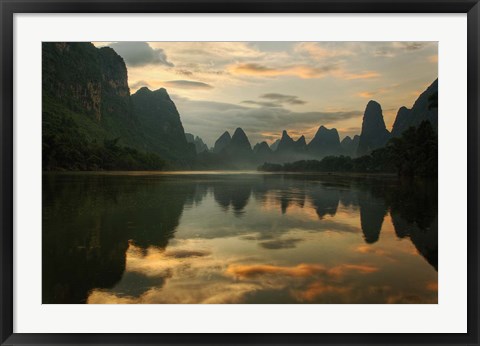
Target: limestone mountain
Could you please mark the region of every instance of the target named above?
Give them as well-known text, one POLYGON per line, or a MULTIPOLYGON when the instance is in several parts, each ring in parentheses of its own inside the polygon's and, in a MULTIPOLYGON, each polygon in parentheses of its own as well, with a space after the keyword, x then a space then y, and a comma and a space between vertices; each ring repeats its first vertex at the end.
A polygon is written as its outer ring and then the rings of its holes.
POLYGON ((266 153, 270 154, 273 152, 265 141, 263 141, 258 143, 253 147, 253 152, 256 154, 266 153))
POLYGON ((352 140, 351 136, 347 136, 341 141, 341 145, 345 155, 352 157, 355 157, 357 152, 360 137, 359 135, 355 135, 352 140))
POLYGON ((295 142, 288 134, 286 130, 283 130, 281 139, 280 140, 277 147, 276 152, 277 154, 293 152, 295 148, 295 142))
POLYGON ((280 142, 280 139, 278 139, 274 141, 270 146, 270 147, 272 151, 276 151, 280 142))
POLYGON ((139 121, 144 137, 144 149, 150 151, 156 152, 166 158, 178 161, 183 164, 194 158, 195 153, 191 145, 187 142, 184 131, 177 108, 164 88, 153 91, 144 86, 131 96, 135 113, 139 121))
POLYGON ((237 128, 234 133, 230 141, 224 149, 224 151, 232 157, 244 158, 251 157, 252 151, 251 145, 245 133, 242 128, 237 128))
POLYGON ((193 147, 186 142, 184 131, 177 109, 164 88, 153 92, 143 87, 134 96, 130 95, 126 65, 123 59, 110 47, 97 48, 89 42, 52 42, 42 44, 42 129, 43 133, 42 152, 44 169, 72 169, 79 170, 112 169, 157 169, 161 167, 164 160, 173 166, 188 167, 195 154, 193 147))
POLYGON ((188 143, 194 143, 195 139, 195 136, 193 134, 189 133, 185 133, 185 136, 188 143))
POLYGON ((199 136, 194 136, 194 135, 189 133, 185 133, 185 136, 188 143, 191 143, 195 145, 195 149, 196 153, 200 153, 206 151, 208 151, 208 147, 199 136))
POLYGON ((141 139, 138 120, 134 114, 129 91, 126 66, 122 58, 110 47, 97 48, 90 43, 44 42, 42 46, 42 76, 43 122, 44 130, 48 131, 59 118, 67 118, 73 121, 87 140, 93 140, 102 141, 106 138, 110 139, 118 138, 121 144, 139 148, 141 144, 141 139))
POLYGON ((219 153, 229 144, 231 140, 231 136, 229 132, 227 131, 225 131, 216 141, 214 145, 214 149, 212 150, 216 153, 219 153))
POLYGON ((360 156, 368 154, 373 150, 384 146, 390 138, 390 133, 386 128, 382 111, 380 104, 372 100, 368 102, 365 110, 362 124, 362 128, 357 151, 357 155, 360 156))
POLYGON ((438 79, 436 79, 418 98, 411 109, 405 107, 401 107, 398 112, 392 128, 392 136, 398 137, 407 129, 412 126, 418 127, 421 122, 425 120, 429 121, 434 129, 438 129, 438 79))
POLYGON ((298 141, 295 141, 295 151, 299 153, 305 153, 307 150, 307 145, 306 140, 304 135, 303 135, 296 140, 298 141))
POLYGON ((317 131, 314 137, 308 145, 308 150, 311 155, 317 158, 320 158, 331 155, 338 155, 342 153, 338 131, 334 128, 328 129, 322 125, 317 131))
POLYGON ((263 163, 271 160, 273 152, 266 142, 264 141, 259 143, 258 143, 254 146, 253 151, 255 158, 256 162, 263 163))

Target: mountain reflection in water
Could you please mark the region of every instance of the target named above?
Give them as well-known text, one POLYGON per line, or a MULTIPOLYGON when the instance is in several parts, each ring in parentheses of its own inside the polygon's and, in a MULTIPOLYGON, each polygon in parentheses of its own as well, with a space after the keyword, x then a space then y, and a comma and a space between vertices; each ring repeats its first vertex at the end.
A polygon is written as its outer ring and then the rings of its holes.
POLYGON ((242 174, 142 174, 137 172, 112 174, 45 174, 43 181, 43 303, 437 303, 437 182, 414 181, 406 182, 390 178, 361 178, 320 175, 242 174))

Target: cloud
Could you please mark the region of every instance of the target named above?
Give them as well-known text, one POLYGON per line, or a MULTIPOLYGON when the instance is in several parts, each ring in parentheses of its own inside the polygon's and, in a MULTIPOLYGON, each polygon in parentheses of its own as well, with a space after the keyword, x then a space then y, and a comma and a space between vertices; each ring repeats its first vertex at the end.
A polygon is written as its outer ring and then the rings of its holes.
POLYGON ((309 264, 302 263, 295 266, 279 266, 264 264, 230 264, 226 270, 226 274, 239 278, 253 278, 266 275, 278 275, 290 277, 304 277, 319 276, 325 278, 333 278, 338 279, 344 277, 348 274, 354 273, 359 274, 370 274, 378 271, 379 268, 367 265, 343 264, 328 268, 320 264, 309 264))
POLYGON ((340 78, 346 80, 368 79, 370 79, 377 78, 381 76, 380 73, 373 71, 365 71, 356 73, 341 71, 336 76, 340 78))
POLYGON ((303 239, 297 238, 290 238, 286 239, 281 239, 266 241, 259 243, 260 246, 266 249, 271 249, 275 250, 280 249, 290 249, 295 248, 297 243, 298 243, 304 240, 303 239))
POLYGON ((382 88, 377 90, 367 91, 358 92, 357 95, 363 98, 367 98, 370 99, 377 95, 387 92, 387 89, 382 88))
MULTIPOLYGON (((363 110, 352 110, 327 112, 322 111, 302 112, 293 111, 279 106, 275 107, 274 101, 263 104, 261 108, 244 106, 235 104, 218 102, 193 100, 173 94, 171 97, 180 113, 183 125, 186 130, 199 136, 205 141, 212 143, 226 130, 233 130, 237 127, 242 127, 246 132, 251 143, 255 143, 273 138, 267 138, 262 134, 275 132, 281 134, 283 129, 287 129, 291 133, 304 134, 307 140, 313 136, 320 125, 333 126, 339 122, 355 118, 360 124, 363 110)), ((244 104, 258 104, 264 101, 257 101, 247 100, 244 104)))
POLYGON ((318 67, 307 65, 296 65, 273 67, 255 63, 241 63, 229 67, 229 71, 233 74, 242 75, 261 77, 270 77, 291 76, 304 79, 325 78, 323 77, 330 76, 345 80, 368 79, 380 77, 380 73, 373 71, 350 72, 340 68, 335 64, 318 67))
POLYGON ((313 301, 321 296, 326 294, 330 294, 343 295, 351 291, 351 287, 347 286, 343 286, 330 284, 327 284, 321 281, 317 281, 308 286, 307 290, 299 290, 296 294, 299 300, 306 301, 313 301))
POLYGON ((276 101, 280 103, 285 103, 295 105, 304 104, 307 102, 298 98, 298 96, 280 94, 278 93, 269 93, 260 96, 261 98, 270 99, 276 101))
POLYGON ((277 67, 271 67, 256 63, 241 63, 229 67, 229 71, 234 74, 254 76, 267 77, 292 76, 304 79, 317 78, 321 78, 326 76, 328 72, 336 69, 337 67, 333 65, 328 65, 320 67, 315 67, 307 65, 296 65, 277 67))
POLYGON ((438 64, 438 55, 436 54, 434 55, 432 55, 427 58, 429 62, 436 64, 438 64))
POLYGON ((214 87, 206 83, 196 81, 182 80, 171 80, 173 81, 168 81, 161 83, 165 86, 174 88, 191 89, 211 89, 214 87))
POLYGON ((425 48, 434 46, 436 48, 437 42, 386 42, 379 45, 373 45, 374 49, 372 55, 376 57, 382 57, 393 58, 404 53, 414 53, 425 48))
POLYGON ((326 272, 326 268, 322 265, 318 264, 302 264, 292 267, 288 267, 269 265, 264 264, 242 265, 233 264, 227 268, 226 273, 235 277, 251 278, 264 275, 283 275, 291 277, 308 277, 320 273, 326 272))
POLYGON ((377 94, 375 92, 371 92, 365 91, 364 92, 360 92, 356 94, 359 96, 365 98, 371 98, 375 95, 377 94))
POLYGON ((123 57, 127 65, 135 67, 149 65, 154 64, 158 65, 162 65, 173 68, 174 64, 168 61, 167 57, 163 49, 160 48, 154 49, 146 42, 116 42, 108 45, 115 50, 119 55, 123 57))
POLYGON ((187 76, 192 76, 193 74, 193 72, 189 70, 185 69, 178 69, 174 72, 177 74, 187 76))
POLYGON ((246 104, 258 105, 262 107, 281 107, 282 105, 277 103, 264 101, 263 101, 245 100, 243 101, 241 101, 241 103, 246 104))
POLYGON ((141 81, 137 81, 130 84, 129 87, 134 90, 140 89, 142 87, 146 87, 150 88, 152 86, 149 83, 143 80, 139 80, 141 81))
POLYGON ((353 49, 349 49, 348 43, 343 45, 313 42, 300 42, 295 46, 294 51, 300 54, 308 56, 315 59, 319 59, 339 57, 343 57, 352 56, 356 53, 353 49))
POLYGON ((211 253, 204 251, 186 250, 182 249, 178 249, 178 250, 167 251, 164 255, 167 257, 171 257, 179 259, 194 257, 202 257, 207 256, 211 253))
POLYGON ((405 49, 405 50, 410 51, 415 51, 423 48, 429 43, 425 42, 394 42, 394 46, 405 49))
POLYGON ((291 95, 287 95, 276 93, 268 93, 260 96, 260 98, 271 100, 272 101, 265 101, 245 100, 240 103, 246 104, 257 105, 263 107, 281 107, 285 104, 296 105, 304 104, 307 102, 300 99, 296 96, 291 95))

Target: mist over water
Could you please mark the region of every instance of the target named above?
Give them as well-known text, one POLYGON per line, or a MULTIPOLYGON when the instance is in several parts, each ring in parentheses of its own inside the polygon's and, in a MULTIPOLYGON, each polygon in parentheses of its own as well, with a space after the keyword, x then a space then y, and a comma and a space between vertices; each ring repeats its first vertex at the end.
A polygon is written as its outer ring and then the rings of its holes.
POLYGON ((391 177, 362 178, 349 176, 294 174, 264 174, 253 172, 112 173, 95 173, 44 174, 43 182, 43 303, 362 303, 437 303, 438 238, 437 182, 417 181, 401 181, 391 177))

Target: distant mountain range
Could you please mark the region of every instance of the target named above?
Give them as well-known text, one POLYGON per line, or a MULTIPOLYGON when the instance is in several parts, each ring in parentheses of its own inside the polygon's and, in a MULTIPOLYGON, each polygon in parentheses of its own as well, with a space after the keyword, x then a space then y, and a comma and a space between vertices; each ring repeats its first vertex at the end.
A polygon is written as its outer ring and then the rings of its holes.
POLYGON ((306 159, 320 159, 324 157, 344 155, 353 157, 365 155, 375 149, 383 147, 390 138, 399 136, 411 126, 417 127, 423 120, 428 120, 436 130, 438 123, 438 80, 434 81, 419 97, 411 108, 400 107, 391 131, 387 131, 380 103, 368 101, 363 117, 361 133, 352 138, 348 136, 341 141, 337 129, 320 125, 314 137, 308 143, 302 134, 296 141, 284 130, 281 137, 269 146, 267 142, 260 142, 252 146, 246 133, 238 127, 232 135, 226 130, 216 141, 210 150, 201 138, 189 133, 185 133, 178 110, 164 88, 152 91, 144 86, 131 96, 128 85, 126 65, 121 57, 109 47, 97 48, 90 43, 43 43, 42 49, 43 95, 43 169, 111 169, 124 167, 128 169, 155 168, 160 159, 165 161, 167 167, 179 169, 210 168, 236 168, 251 167, 266 162, 282 163, 306 159), (63 137, 62 132, 70 134, 63 137))

